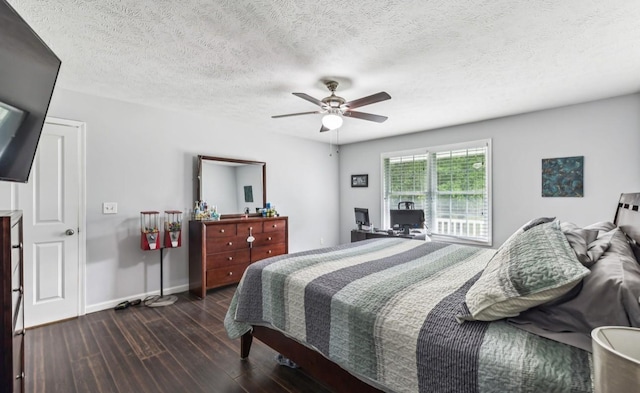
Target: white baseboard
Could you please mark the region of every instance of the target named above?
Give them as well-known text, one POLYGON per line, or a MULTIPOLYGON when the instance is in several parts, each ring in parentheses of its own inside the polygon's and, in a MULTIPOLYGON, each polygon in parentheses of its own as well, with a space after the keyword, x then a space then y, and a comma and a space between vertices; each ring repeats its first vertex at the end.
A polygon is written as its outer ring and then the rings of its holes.
MULTIPOLYGON (((105 310, 114 308, 118 304, 124 301, 129 300, 141 299, 142 300, 149 296, 159 295, 161 291, 157 290, 152 292, 129 296, 125 298, 116 299, 96 304, 88 305, 85 308, 86 314, 105 310)), ((163 288, 163 294, 165 295, 183 292, 187 291, 189 288, 189 284, 182 285, 170 288, 163 288)))

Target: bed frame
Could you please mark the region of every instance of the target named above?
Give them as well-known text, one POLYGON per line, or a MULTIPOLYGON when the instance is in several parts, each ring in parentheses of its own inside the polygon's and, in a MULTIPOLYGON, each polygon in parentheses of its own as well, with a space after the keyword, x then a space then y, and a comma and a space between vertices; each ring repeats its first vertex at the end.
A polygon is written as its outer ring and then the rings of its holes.
MULTIPOLYGON (((305 346, 277 331, 263 326, 253 326, 253 331, 241 336, 241 358, 246 359, 249 355, 253 338, 255 337, 276 351, 298 364, 305 372, 336 392, 382 392, 382 391, 366 383, 345 370, 319 353, 305 346)), ((637 259, 640 260, 640 193, 622 193, 614 217, 614 224, 621 228, 629 239, 637 259)))
POLYGON ((253 331, 245 334, 241 338, 241 356, 243 360, 248 357, 253 337, 258 339, 273 349, 294 362, 309 375, 326 386, 337 392, 381 393, 382 391, 375 388, 359 379, 342 368, 319 353, 287 337, 278 331, 262 326, 253 326, 253 331))
POLYGON ((629 193, 621 195, 616 211, 614 219, 614 224, 621 228, 628 238, 636 255, 636 259, 640 260, 637 253, 640 248, 640 193, 629 193))

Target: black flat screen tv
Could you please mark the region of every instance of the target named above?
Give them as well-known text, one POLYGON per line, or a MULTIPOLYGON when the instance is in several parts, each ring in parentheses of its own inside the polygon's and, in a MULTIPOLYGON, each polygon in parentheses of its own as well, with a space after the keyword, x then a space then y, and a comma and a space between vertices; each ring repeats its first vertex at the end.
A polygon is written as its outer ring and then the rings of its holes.
POLYGON ((0 0, 0 180, 26 183, 29 176, 49 105, 60 67, 61 61, 12 7, 4 0, 0 0))

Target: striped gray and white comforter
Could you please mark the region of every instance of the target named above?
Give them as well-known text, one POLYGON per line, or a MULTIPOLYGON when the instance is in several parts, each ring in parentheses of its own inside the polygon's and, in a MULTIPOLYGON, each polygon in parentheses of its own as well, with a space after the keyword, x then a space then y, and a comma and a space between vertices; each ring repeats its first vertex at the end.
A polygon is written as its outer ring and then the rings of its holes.
POLYGON ((252 323, 272 327, 315 349, 355 375, 386 391, 401 392, 592 392, 591 355, 584 351, 536 336, 511 326, 502 321, 458 323, 455 318, 467 290, 478 277, 495 250, 441 243, 390 238, 364 241, 331 248, 279 256, 252 264, 242 279, 226 316, 225 325, 230 337, 235 338, 249 331, 252 323))

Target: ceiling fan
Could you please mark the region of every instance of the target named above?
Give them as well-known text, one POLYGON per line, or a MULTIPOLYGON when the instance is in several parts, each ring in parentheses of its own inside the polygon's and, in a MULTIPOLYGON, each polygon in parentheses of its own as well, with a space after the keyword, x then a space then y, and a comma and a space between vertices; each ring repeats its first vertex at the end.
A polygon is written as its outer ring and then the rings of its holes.
POLYGON ((390 99, 391 97, 388 93, 382 92, 348 102, 343 98, 335 95, 335 91, 339 83, 333 80, 329 80, 324 82, 332 95, 319 100, 304 93, 291 93, 297 96, 319 106, 322 109, 314 111, 271 116, 277 118, 313 114, 324 114, 320 131, 323 132, 339 128, 342 124, 344 116, 381 123, 388 119, 386 116, 372 114, 351 110, 353 109, 390 99))

